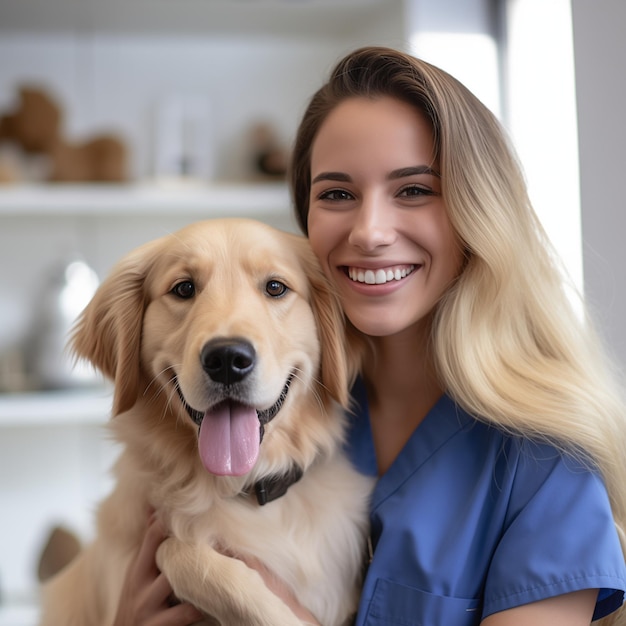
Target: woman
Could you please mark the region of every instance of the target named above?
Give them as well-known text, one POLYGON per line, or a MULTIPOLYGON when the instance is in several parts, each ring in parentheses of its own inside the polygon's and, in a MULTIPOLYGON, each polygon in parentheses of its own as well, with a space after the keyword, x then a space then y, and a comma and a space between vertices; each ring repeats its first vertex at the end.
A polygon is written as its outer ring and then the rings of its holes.
MULTIPOLYGON (((347 448, 358 468, 379 477, 371 505, 373 558, 366 577, 356 625, 498 626, 581 626, 609 615, 614 624, 626 624, 622 603, 626 582, 623 548, 626 517, 625 407, 606 358, 588 320, 581 322, 569 304, 552 250, 530 206, 520 168, 497 120, 467 89, 441 70, 392 49, 367 48, 351 53, 338 64, 327 83, 313 97, 297 133, 290 179, 298 220, 328 276, 337 285, 351 337, 362 358, 347 448)), ((308 622, 314 623, 275 580, 272 587, 308 622)))

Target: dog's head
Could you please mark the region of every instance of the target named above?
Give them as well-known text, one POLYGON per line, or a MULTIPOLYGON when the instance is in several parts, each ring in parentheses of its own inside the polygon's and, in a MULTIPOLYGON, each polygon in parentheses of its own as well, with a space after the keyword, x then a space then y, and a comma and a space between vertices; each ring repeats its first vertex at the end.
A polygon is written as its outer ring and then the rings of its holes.
POLYGON ((213 474, 244 475, 255 465, 261 438, 283 437, 294 441, 302 437, 302 430, 321 426, 298 424, 294 409, 328 415, 332 399, 346 406, 349 376, 344 337, 344 319, 338 302, 304 237, 288 234, 251 220, 226 219, 201 222, 139 248, 120 261, 98 291, 78 321, 71 343, 77 356, 87 359, 114 382, 113 415, 131 410, 138 402, 152 406, 157 420, 171 419, 179 430, 181 421, 199 440, 200 455, 206 468, 213 474))

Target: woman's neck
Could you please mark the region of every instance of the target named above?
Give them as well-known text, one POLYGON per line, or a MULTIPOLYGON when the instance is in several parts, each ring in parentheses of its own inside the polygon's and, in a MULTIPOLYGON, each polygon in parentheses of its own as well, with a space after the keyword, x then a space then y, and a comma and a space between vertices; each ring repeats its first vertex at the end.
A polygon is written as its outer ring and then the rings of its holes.
POLYGON ((372 430, 380 474, 384 473, 403 447, 408 439, 444 392, 437 378, 431 348, 428 340, 429 332, 421 333, 414 328, 410 332, 388 337, 372 338, 375 356, 365 364, 362 372, 367 391, 372 430))
POLYGON ((437 378, 430 340, 430 324, 427 328, 413 327, 393 336, 370 338, 374 354, 364 365, 362 372, 372 400, 376 402, 390 396, 400 401, 405 398, 409 401, 421 396, 441 395, 442 390, 437 378))

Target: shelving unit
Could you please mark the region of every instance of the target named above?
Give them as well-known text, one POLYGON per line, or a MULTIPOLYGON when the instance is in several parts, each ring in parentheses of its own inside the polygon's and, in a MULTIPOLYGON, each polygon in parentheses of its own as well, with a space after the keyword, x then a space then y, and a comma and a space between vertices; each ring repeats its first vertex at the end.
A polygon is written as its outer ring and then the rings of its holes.
POLYGON ((36 606, 26 606, 18 607, 0 607, 0 626, 32 626, 37 623, 39 612, 36 606))
POLYGON ((11 427, 25 427, 47 425, 59 425, 66 426, 74 424, 104 424, 109 416, 111 408, 111 392, 103 387, 98 389, 7 394, 0 394, 0 428, 11 427))
POLYGON ((173 183, 169 184, 139 183, 126 185, 31 185, 0 188, 0 216, 15 217, 40 216, 64 217, 77 216, 112 217, 125 216, 197 215, 207 217, 244 216, 262 219, 288 217, 290 201, 287 186, 282 183, 235 184, 222 183, 216 184, 173 183))

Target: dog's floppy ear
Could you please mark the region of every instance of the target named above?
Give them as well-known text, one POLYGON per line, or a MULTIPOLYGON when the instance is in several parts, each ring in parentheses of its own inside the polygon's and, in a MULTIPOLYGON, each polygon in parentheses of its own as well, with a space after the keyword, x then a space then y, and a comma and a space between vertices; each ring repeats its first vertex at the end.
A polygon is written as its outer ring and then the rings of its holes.
POLYGON ((100 371, 114 382, 113 415, 124 412, 133 406, 138 396, 141 370, 140 359, 141 332, 145 305, 144 284, 147 272, 155 255, 155 241, 135 250, 121 260, 100 287, 77 321, 70 340, 70 346, 76 357, 87 359, 100 371))
POLYGON ((349 398, 349 387, 355 373, 355 365, 351 363, 350 354, 347 342, 345 318, 338 297, 329 281, 324 274, 314 254, 305 239, 303 240, 300 253, 303 265, 311 287, 311 304, 315 317, 321 344, 321 378, 323 386, 329 393, 331 397, 346 408, 349 398))

